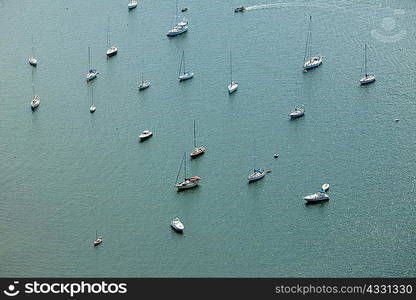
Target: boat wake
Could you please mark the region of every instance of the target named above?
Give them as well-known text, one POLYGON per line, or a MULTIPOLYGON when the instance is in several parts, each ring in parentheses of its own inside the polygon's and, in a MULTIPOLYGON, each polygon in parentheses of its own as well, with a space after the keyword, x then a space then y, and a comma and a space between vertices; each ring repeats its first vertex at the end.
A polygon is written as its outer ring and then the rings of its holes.
MULTIPOLYGON (((261 5, 257 5, 245 7, 246 12, 247 11, 251 10, 268 9, 277 8, 296 7, 302 7, 321 8, 325 8, 332 7, 335 5, 323 4, 317 4, 297 3, 290 3, 284 2, 282 3, 269 4, 261 5)), ((337 8, 343 9, 344 8, 336 6, 338 7, 337 8)))

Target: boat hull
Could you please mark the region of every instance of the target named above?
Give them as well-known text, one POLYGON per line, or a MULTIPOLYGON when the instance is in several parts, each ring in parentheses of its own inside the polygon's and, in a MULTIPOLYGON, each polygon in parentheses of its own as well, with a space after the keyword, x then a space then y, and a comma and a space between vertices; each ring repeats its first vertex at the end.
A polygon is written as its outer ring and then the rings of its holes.
POLYGON ((360 85, 364 85, 369 84, 375 82, 376 78, 375 76, 371 75, 372 76, 367 76, 361 79, 360 81, 360 85))
POLYGON ((95 79, 98 74, 98 72, 89 72, 91 73, 87 73, 86 78, 87 82, 88 81, 95 79))
POLYGON ((173 37, 186 33, 188 31, 188 27, 186 26, 185 26, 180 29, 175 29, 175 28, 169 31, 167 34, 168 37, 173 37))
POLYGON ((315 200, 311 200, 303 199, 305 200, 307 204, 319 203, 322 202, 327 201, 329 200, 329 196, 328 198, 324 198, 315 200))
POLYGON ((192 159, 196 158, 205 153, 205 149, 204 147, 200 147, 195 149, 191 152, 190 156, 191 158, 192 159))
POLYGON ((304 70, 308 70, 313 69, 319 67, 322 63, 322 58, 321 58, 314 60, 315 59, 310 60, 306 62, 305 61, 304 67, 303 65, 304 70))
POLYGON ((144 141, 148 139, 154 135, 152 134, 144 136, 139 136, 139 140, 142 141, 144 141))
POLYGON ((34 66, 35 68, 37 65, 37 59, 33 58, 35 57, 30 57, 28 61, 30 65, 34 66))
POLYGON ((264 171, 260 174, 255 176, 251 176, 251 174, 248 178, 248 182, 252 182, 257 181, 264 178, 266 173, 264 171))
POLYGON ((183 81, 188 80, 193 78, 194 74, 192 72, 188 72, 188 73, 183 74, 178 77, 179 81, 183 81))
POLYGON ((289 114, 290 118, 293 119, 299 118, 303 116, 304 116, 304 112, 300 112, 302 113, 293 113, 289 114))
POLYGON ((89 110, 90 110, 90 113, 94 113, 96 109, 96 107, 95 106, 91 106, 89 110))
POLYGON ((235 83, 228 85, 228 90, 229 94, 231 94, 235 92, 238 88, 238 83, 235 82, 235 83))
POLYGON ((108 50, 106 54, 108 56, 106 57, 111 57, 116 55, 118 51, 118 49, 114 50, 108 50))
POLYGON ((143 90, 148 88, 149 86, 150 88, 150 82, 147 83, 139 84, 138 87, 139 90, 143 90))

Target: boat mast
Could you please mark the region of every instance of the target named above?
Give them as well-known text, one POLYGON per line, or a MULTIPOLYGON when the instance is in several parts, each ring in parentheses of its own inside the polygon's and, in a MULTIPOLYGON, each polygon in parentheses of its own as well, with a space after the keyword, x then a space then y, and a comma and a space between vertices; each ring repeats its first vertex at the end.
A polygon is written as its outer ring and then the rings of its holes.
POLYGON ((184 164, 184 180, 186 180, 186 152, 184 152, 184 158, 183 156, 184 164))
POLYGON ((365 77, 367 77, 367 44, 365 44, 365 77))
POLYGON ((143 71, 142 73, 142 85, 144 81, 143 78, 143 71))
POLYGON ((177 177, 175 181, 176 184, 178 182, 178 180, 182 166, 184 159, 182 159, 181 162, 180 167, 178 172, 177 177))
POLYGON ((232 53, 230 49, 230 84, 232 84, 232 53))
POLYGON ((183 52, 180 63, 179 75, 181 75, 182 66, 184 57, 184 49, 183 52))
POLYGON ((194 148, 196 148, 196 138, 195 125, 195 119, 194 121, 194 148))
POLYGON ((91 84, 91 102, 93 106, 93 87, 91 84))
POLYGON ((33 33, 31 37, 32 39, 32 54, 34 57, 34 50, 33 37, 33 33))
POLYGON ((184 49, 183 52, 183 69, 184 75, 186 71, 185 66, 185 62, 184 49))
POLYGON ((309 24, 307 37, 305 49, 304 62, 306 62, 306 60, 308 57, 310 61, 310 56, 309 51, 310 53, 310 47, 309 45, 311 41, 312 37, 311 28, 312 17, 310 14, 310 20, 309 24))
POLYGON ((91 66, 90 61, 91 61, 90 56, 90 47, 88 47, 88 58, 89 70, 91 70, 91 66))
POLYGON ((175 11, 176 19, 176 24, 178 24, 178 1, 176 0, 176 7, 175 11))
POLYGON ((35 96, 35 90, 33 76, 34 72, 32 68, 32 89, 33 99, 35 96))
POLYGON ((109 49, 110 46, 109 37, 110 23, 110 16, 108 16, 108 21, 107 36, 107 45, 109 49))

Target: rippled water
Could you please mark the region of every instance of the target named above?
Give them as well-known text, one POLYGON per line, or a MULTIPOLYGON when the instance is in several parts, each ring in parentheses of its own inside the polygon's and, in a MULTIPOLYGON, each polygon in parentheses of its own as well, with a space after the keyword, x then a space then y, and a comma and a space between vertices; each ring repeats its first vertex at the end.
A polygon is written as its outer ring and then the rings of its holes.
POLYGON ((241 1, 179 1, 179 7, 188 7, 189 33, 171 40, 165 36, 175 20, 175 1, 140 1, 136 9, 128 11, 126 1, 46 1, 1 1, 0 92, 1 187, 0 194, 1 276, 139 276, 185 277, 192 276, 248 277, 321 276, 415 276, 415 137, 415 53, 416 4, 412 1, 336 1, 244 2, 250 9, 243 13, 234 13, 232 9, 242 5, 241 1), (189 175, 200 175, 203 179, 198 189, 177 193, 174 184, 183 153, 193 150, 193 119, 196 119, 198 143, 207 147, 206 155, 187 163, 189 175), (309 15, 313 16, 313 48, 325 57, 320 69, 303 74, 302 65, 309 15), (32 33, 38 66, 34 72, 35 92, 42 97, 41 107, 33 113, 30 109, 32 70, 27 61, 32 45, 32 33), (315 192, 325 182, 331 183, 330 202, 306 207, 302 196, 315 192), (264 180, 248 185, 246 178, 252 166, 253 139, 256 145, 257 166, 274 170, 264 180), (93 83, 96 114, 89 113, 91 91, 83 78, 88 68, 88 46, 91 50, 92 66, 101 73, 93 83), (365 42, 369 47, 369 69, 378 76, 375 84, 361 88, 358 83, 363 73, 363 51, 365 42), (182 50, 185 50, 187 69, 196 73, 192 80, 178 84, 177 76, 182 50), (233 53, 234 77, 240 83, 239 90, 230 97, 227 92, 230 49, 233 53), (105 57, 108 14, 110 18, 110 40, 119 47, 119 53, 107 61, 105 57), (306 104, 306 117, 290 122, 287 115, 296 104, 306 104), (182 219, 186 228, 183 237, 169 229, 170 220, 177 216, 182 219), (142 72, 153 85, 139 94, 136 88, 142 72), (138 143, 137 134, 147 128, 153 130, 155 136, 144 143, 138 143), (103 245, 92 247, 96 229, 104 236, 103 245), (279 159, 272 158, 275 152, 281 153, 279 159))

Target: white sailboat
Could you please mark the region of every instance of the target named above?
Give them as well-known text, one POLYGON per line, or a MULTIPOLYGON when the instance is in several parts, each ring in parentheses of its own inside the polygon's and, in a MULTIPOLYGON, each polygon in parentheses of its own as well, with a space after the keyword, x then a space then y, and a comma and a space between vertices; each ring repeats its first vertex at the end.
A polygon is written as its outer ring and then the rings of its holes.
POLYGON ((367 44, 365 44, 365 75, 364 77, 360 79, 360 84, 363 85, 371 83, 375 81, 376 79, 375 75, 372 74, 368 74, 367 69, 367 44))
POLYGON ((305 112, 305 110, 304 105, 300 105, 302 106, 295 107, 293 111, 290 113, 289 114, 290 118, 293 119, 294 119, 304 116, 305 112))
POLYGON ((182 81, 187 80, 193 78, 194 74, 193 72, 186 71, 185 66, 185 55, 183 50, 179 72, 179 76, 178 77, 179 81, 182 81), (183 73, 181 72, 182 70, 182 64, 183 66, 183 73))
POLYGON ((228 91, 230 95, 238 89, 238 82, 233 80, 233 76, 232 59, 232 54, 230 50, 230 84, 228 86, 228 91))
POLYGON ((252 154, 253 162, 253 172, 249 175, 247 179, 248 179, 249 183, 255 181, 262 179, 266 175, 266 171, 265 170, 260 168, 256 168, 256 157, 254 153, 255 151, 255 145, 254 143, 253 150, 253 156, 252 154))
POLYGON ((322 58, 320 55, 316 55, 312 56, 311 52, 312 36, 311 26, 312 20, 312 16, 310 16, 310 20, 309 25, 307 38, 305 50, 304 63, 303 67, 304 71, 305 71, 318 67, 322 64, 322 58))
POLYGON ((201 146, 197 147, 196 144, 196 136, 195 123, 195 119, 194 121, 194 149, 191 153, 190 156, 192 159, 197 157, 205 153, 205 147, 201 146))
POLYGON ((31 107, 32 111, 36 109, 38 106, 39 108, 40 102, 40 97, 36 95, 35 94, 35 89, 33 79, 33 69, 32 71, 32 89, 33 99, 31 101, 31 107))
POLYGON ((188 30, 188 22, 183 19, 182 21, 178 21, 178 5, 177 0, 176 1, 176 6, 175 11, 176 19, 176 23, 171 30, 168 31, 167 36, 170 37, 178 36, 179 35, 187 32, 188 30))
POLYGON ((147 129, 143 131, 142 131, 140 135, 139 134, 139 139, 140 141, 144 141, 153 136, 153 132, 147 129))
POLYGON ((96 106, 94 105, 93 94, 93 86, 91 86, 91 105, 89 109, 90 111, 90 113, 94 113, 96 110, 96 106))
POLYGON ((136 8, 138 3, 138 1, 136 0, 131 0, 128 4, 128 8, 129 10, 132 9, 136 8))
POLYGON ((29 58, 28 60, 29 64, 35 67, 37 66, 37 60, 34 55, 33 37, 33 33, 32 36, 32 54, 29 58))
POLYGON ((184 179, 182 182, 178 183, 175 185, 178 191, 180 191, 196 187, 197 185, 198 187, 199 182, 202 178, 195 176, 187 178, 186 173, 186 154, 185 152, 178 172, 178 174, 175 182, 177 182, 179 177, 182 166, 183 164, 184 166, 184 179))
POLYGON ((142 73, 142 79, 140 83, 139 81, 138 88, 139 90, 143 90, 149 87, 151 83, 149 82, 151 81, 144 81, 143 76, 143 71, 142 73))
POLYGON ((326 201, 330 199, 328 195, 323 191, 325 190, 320 190, 320 191, 314 194, 309 195, 304 197, 304 200, 308 203, 317 203, 322 201, 326 201))
POLYGON ((111 46, 109 37, 110 25, 110 18, 108 15, 108 20, 107 37, 107 45, 108 49, 106 53, 107 57, 111 57, 117 54, 118 50, 117 46, 113 45, 111 46))
POLYGON ((89 69, 88 74, 87 72, 86 77, 87 81, 94 79, 99 73, 98 72, 96 69, 91 69, 91 60, 90 51, 90 47, 88 47, 88 55, 89 69))

